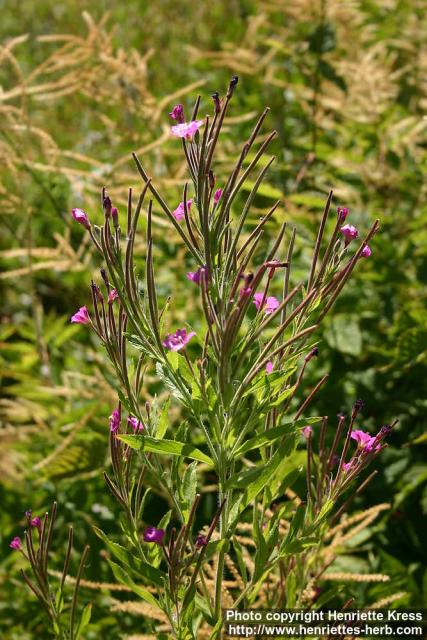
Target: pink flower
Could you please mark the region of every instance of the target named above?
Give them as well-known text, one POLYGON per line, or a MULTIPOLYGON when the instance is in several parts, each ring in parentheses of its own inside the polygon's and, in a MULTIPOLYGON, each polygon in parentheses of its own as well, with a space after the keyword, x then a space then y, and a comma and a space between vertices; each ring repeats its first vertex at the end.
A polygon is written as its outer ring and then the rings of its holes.
MULTIPOLYGON (((351 432, 351 438, 357 442, 359 448, 366 452, 370 452, 374 449, 373 445, 376 439, 376 438, 371 436, 367 433, 361 430, 356 430, 351 432)), ((375 446, 375 452, 381 448, 379 444, 378 446, 375 446)))
POLYGON ((191 281, 195 282, 196 284, 200 284, 202 276, 204 276, 204 274, 208 274, 207 268, 205 267, 199 267, 196 272, 188 272, 187 274, 187 278, 191 281))
POLYGON ((273 371, 274 367, 273 362, 271 361, 269 361, 266 365, 265 369, 268 374, 269 374, 273 371))
POLYGON ((350 469, 351 468, 353 463, 353 459, 352 459, 348 462, 343 464, 343 467, 342 467, 344 471, 345 472, 347 473, 350 469))
POLYGON ((367 245, 366 244, 362 250, 362 251, 360 255, 362 255, 360 256, 366 258, 371 256, 372 252, 369 246, 367 245))
MULTIPOLYGON (((266 315, 273 313, 280 305, 279 301, 274 296, 270 296, 265 299, 264 304, 264 310, 266 315)), ((256 293, 254 296, 254 303, 258 311, 259 311, 263 302, 264 297, 264 293, 256 293)))
POLYGON ((71 323, 85 324, 89 324, 90 322, 90 318, 87 307, 83 305, 71 318, 71 323))
POLYGON ((166 532, 162 529, 158 529, 152 526, 148 526, 143 533, 143 538, 145 542, 153 543, 162 544, 166 532))
POLYGON ((118 409, 116 408, 112 413, 110 417, 109 418, 110 430, 112 433, 116 433, 119 429, 120 425, 120 414, 118 409))
POLYGON ((117 291, 114 287, 113 289, 111 289, 108 295, 108 302, 111 304, 117 299, 119 298, 117 291))
POLYGON ((214 204, 216 205, 220 199, 222 195, 223 191, 220 187, 219 189, 216 190, 214 194, 214 204))
POLYGON ((32 527, 35 527, 40 528, 41 524, 41 520, 40 517, 36 516, 37 517, 32 518, 30 523, 32 527))
POLYGON ((344 221, 346 219, 349 212, 349 209, 346 207, 337 207, 337 213, 339 220, 344 221))
POLYGON ((302 429, 302 434, 307 440, 312 433, 312 427, 308 425, 302 429))
POLYGON ((182 349, 189 341, 194 335, 196 335, 194 331, 187 334, 186 329, 179 329, 173 334, 168 334, 162 343, 164 347, 172 351, 178 351, 182 349))
MULTIPOLYGON (((172 213, 176 220, 180 221, 185 217, 185 213, 184 202, 180 202, 178 206, 172 213)), ((186 200, 187 210, 189 213, 193 200, 193 199, 186 200)))
POLYGON ((357 228, 352 225, 348 224, 343 226, 340 230, 343 235, 344 235, 346 242, 346 244, 350 243, 352 240, 358 237, 358 232, 357 228))
POLYGON ((85 227, 86 229, 90 229, 91 226, 87 213, 83 210, 79 208, 73 208, 71 212, 71 214, 74 220, 85 227))
POLYGON ((198 120, 196 121, 192 121, 188 123, 184 122, 178 124, 171 127, 171 133, 175 136, 181 138, 191 139, 192 137, 205 122, 202 120, 198 120))
POLYGON ((19 537, 14 537, 9 544, 9 547, 12 549, 16 550, 20 550, 22 549, 22 545, 21 540, 19 537))
POLYGON ((182 104, 178 104, 173 107, 173 108, 169 115, 171 118, 179 123, 184 123, 184 109, 182 104))
POLYGON ((135 417, 129 417, 128 419, 128 423, 132 428, 133 432, 135 433, 144 429, 144 427, 142 423, 135 417))

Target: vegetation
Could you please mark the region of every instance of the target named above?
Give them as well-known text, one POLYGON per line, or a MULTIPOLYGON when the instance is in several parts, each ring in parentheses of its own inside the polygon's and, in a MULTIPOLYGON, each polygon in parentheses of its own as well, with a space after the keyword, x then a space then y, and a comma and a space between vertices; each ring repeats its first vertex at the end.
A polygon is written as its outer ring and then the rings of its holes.
MULTIPOLYGON (((247 234, 279 198, 285 205, 269 223, 262 245, 271 248, 283 222, 299 228, 293 256, 295 282, 301 281, 310 266, 315 238, 329 190, 334 189, 334 205, 349 207, 352 223, 364 230, 378 217, 381 228, 371 244, 372 254, 355 273, 316 335, 319 353, 305 373, 304 387, 311 390, 324 375, 330 375, 309 407, 313 417, 348 412, 356 398, 364 399, 363 428, 372 432, 396 417, 399 421, 375 465, 379 473, 352 503, 349 529, 324 588, 338 583, 337 604, 352 596, 361 607, 380 601, 421 607, 427 598, 424 537, 427 505, 423 382, 426 372, 427 341, 425 295, 426 253, 425 157, 426 56, 421 45, 427 33, 425 2, 344 3, 318 0, 200 3, 196 9, 187 2, 128 3, 104 17, 105 3, 97 0, 83 17, 78 2, 32 4, 22 0, 19 21, 10 1, 2 11, 0 62, 0 139, 2 333, 1 467, 2 537, 0 628, 5 639, 44 637, 45 615, 18 576, 26 561, 8 548, 9 541, 25 527, 27 508, 42 516, 54 499, 59 505, 52 548, 52 571, 62 571, 70 523, 75 528, 70 573, 75 576, 85 544, 91 546, 79 592, 83 601, 93 603, 92 619, 84 637, 132 637, 150 633, 150 608, 134 600, 113 574, 105 558, 105 545, 93 528, 102 529, 110 541, 123 542, 118 508, 104 484, 103 471, 109 469, 108 418, 116 404, 114 371, 92 335, 68 321, 78 307, 91 302, 86 283, 99 277, 100 259, 69 214, 72 207, 83 207, 96 225, 104 220, 98 197, 103 186, 124 216, 129 185, 137 195, 142 185, 130 155, 134 150, 168 202, 180 202, 188 175, 180 147, 169 135, 169 110, 180 101, 189 113, 196 93, 203 94, 202 116, 213 108, 206 96, 225 87, 233 73, 239 74, 239 84, 218 145, 215 169, 218 183, 223 185, 265 104, 271 108, 267 123, 279 133, 268 150, 277 157, 260 188, 247 219, 247 234)), ((201 313, 198 295, 188 295, 187 273, 195 268, 161 208, 154 206, 152 225, 156 248, 156 284, 160 300, 173 293, 167 326, 180 327, 201 313)), ((215 517, 215 475, 206 471, 197 525, 201 527, 215 517)), ((140 396, 162 407, 169 395, 151 367, 144 375, 140 396)), ((157 525, 167 504, 148 495, 146 509, 157 525)), ((143 272, 146 254, 143 232, 135 239, 136 268, 143 272)), ((187 414, 173 401, 169 410, 170 434, 187 414)), ((242 190, 243 202, 255 184, 248 179, 242 190)), ((257 149, 268 136, 264 127, 257 137, 257 149)), ((292 489, 304 500, 303 481, 292 489)))

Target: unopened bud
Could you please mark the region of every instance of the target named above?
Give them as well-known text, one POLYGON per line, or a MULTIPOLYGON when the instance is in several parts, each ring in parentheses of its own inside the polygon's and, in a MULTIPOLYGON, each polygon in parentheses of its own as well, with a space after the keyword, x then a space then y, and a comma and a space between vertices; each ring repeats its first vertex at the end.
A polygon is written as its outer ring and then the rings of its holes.
POLYGON ((364 408, 365 404, 362 399, 357 399, 354 404, 353 409, 358 412, 362 410, 364 408))
POLYGON ((107 219, 109 218, 111 214, 112 204, 111 199, 107 196, 106 195, 103 199, 103 206, 104 214, 107 219))
POLYGON ((108 276, 105 269, 101 267, 100 272, 101 276, 103 281, 107 288, 109 288, 110 284, 109 283, 108 276))
POLYGON ((314 347, 307 355, 305 358, 306 363, 314 357, 318 357, 319 353, 319 351, 318 347, 314 347))
POLYGON ((111 210, 111 215, 113 223, 113 225, 116 229, 118 226, 118 210, 116 207, 112 207, 111 210))
POLYGON ((101 291, 97 285, 92 280, 91 287, 94 293, 95 297, 99 302, 103 302, 104 298, 101 291))
POLYGON ((208 174, 209 186, 211 190, 214 188, 216 181, 215 175, 214 174, 212 170, 210 170, 208 174))
POLYGON ((218 92, 214 92, 212 95, 212 98, 214 102, 215 113, 219 113, 221 109, 221 105, 220 101, 219 94, 218 92))
POLYGON ((228 99, 229 97, 230 99, 233 94, 235 88, 238 83, 238 76, 234 75, 234 77, 233 75, 229 84, 227 95, 228 99))

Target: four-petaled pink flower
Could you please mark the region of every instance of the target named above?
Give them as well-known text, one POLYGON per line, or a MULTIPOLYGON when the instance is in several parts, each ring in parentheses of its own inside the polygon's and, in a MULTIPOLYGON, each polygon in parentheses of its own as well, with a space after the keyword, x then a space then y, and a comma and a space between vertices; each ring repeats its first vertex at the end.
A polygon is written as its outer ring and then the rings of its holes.
POLYGON ((173 107, 173 108, 169 115, 171 118, 179 123, 184 123, 184 109, 182 104, 178 104, 173 107))
POLYGON ((192 137, 205 122, 202 120, 198 120, 196 121, 192 121, 187 123, 185 122, 180 123, 171 127, 171 133, 175 136, 181 138, 191 139, 192 137))
POLYGON ((152 526, 148 526, 143 533, 143 538, 145 542, 153 543, 162 544, 166 532, 162 529, 158 529, 152 526))
POLYGON ((307 440, 312 433, 312 431, 313 431, 311 426, 308 425, 302 429, 302 434, 307 440))
POLYGON ((197 283, 195 284, 200 284, 202 276, 205 277, 205 274, 208 275, 208 272, 206 267, 199 267, 196 272, 188 272, 187 274, 187 278, 191 281, 197 283))
POLYGON ((120 414, 118 408, 114 409, 110 417, 109 416, 110 431, 113 433, 117 433, 118 430, 120 426, 120 414))
POLYGON ((267 362, 265 369, 268 374, 272 373, 274 366, 272 361, 268 361, 270 362, 267 362))
POLYGON ((178 351, 182 349, 189 341, 194 335, 196 335, 194 331, 187 333, 186 329, 179 329, 173 334, 168 334, 165 338, 162 344, 166 348, 172 351, 178 351))
POLYGON ((357 228, 352 225, 348 224, 347 224, 340 228, 341 232, 345 238, 346 244, 350 243, 352 240, 358 237, 358 232, 357 228))
POLYGON ((265 314, 267 315, 272 313, 280 306, 280 302, 275 297, 271 296, 264 298, 264 293, 256 293, 254 296, 254 303, 258 311, 260 310, 262 304, 263 304, 265 314), (263 303, 264 299, 264 305, 263 303))
POLYGON ((119 296, 116 289, 114 288, 112 289, 111 289, 108 295, 108 301, 111 305, 117 298, 118 300, 119 296))
MULTIPOLYGON (((365 452, 369 452, 373 450, 373 445, 376 440, 376 438, 367 433, 362 430, 356 430, 351 432, 351 438, 357 442, 359 448, 365 452)), ((382 447, 379 445, 374 447, 376 451, 382 447)))
POLYGON ((9 547, 12 549, 16 550, 20 550, 22 549, 22 545, 21 540, 19 537, 14 537, 9 544, 9 547))
POLYGON ((71 212, 71 214, 74 220, 85 227, 86 229, 90 229, 91 225, 87 213, 83 210, 79 208, 73 208, 71 212))
POLYGON ((372 252, 369 246, 370 245, 365 245, 363 249, 362 248, 361 257, 362 257, 366 258, 371 256, 372 252))
POLYGON ((223 191, 221 188, 220 188, 216 190, 214 194, 214 204, 217 204, 220 199, 222 195, 223 191))
MULTIPOLYGON (((177 221, 181 221, 185 216, 185 211, 184 202, 180 202, 180 203, 176 209, 172 212, 173 215, 177 221)), ((187 208, 187 212, 189 212, 193 201, 193 199, 190 199, 186 201, 187 208)))
POLYGON ((82 306, 71 318, 71 323, 85 324, 89 324, 90 322, 90 318, 88 310, 86 306, 82 306))
POLYGON ((133 432, 135 433, 144 429, 144 425, 135 417, 130 416, 128 419, 128 423, 132 428, 133 432))

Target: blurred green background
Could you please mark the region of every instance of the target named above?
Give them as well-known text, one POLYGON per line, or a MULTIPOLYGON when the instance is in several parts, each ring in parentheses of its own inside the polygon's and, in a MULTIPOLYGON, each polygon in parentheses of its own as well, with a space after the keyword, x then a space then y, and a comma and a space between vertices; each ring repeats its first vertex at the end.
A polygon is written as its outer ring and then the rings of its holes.
MULTIPOLYGON (((217 0, 200 4, 184 0, 108 2, 3 0, 0 4, 0 217, 1 304, 0 510, 0 637, 23 640, 43 636, 40 610, 18 580, 19 559, 8 548, 9 539, 22 529, 24 509, 44 512, 54 498, 59 500, 58 552, 66 542, 66 523, 76 526, 76 547, 92 544, 90 565, 85 575, 89 580, 112 581, 101 547, 91 531, 92 523, 118 536, 117 509, 103 484, 102 471, 108 463, 107 448, 108 417, 115 402, 105 357, 87 331, 69 324, 69 316, 89 299, 88 283, 100 267, 81 229, 71 224, 69 210, 81 205, 100 221, 99 190, 104 184, 123 212, 127 188, 140 186, 129 155, 135 149, 172 203, 178 202, 186 174, 178 146, 168 137, 168 111, 181 100, 189 111, 197 93, 202 95, 202 113, 211 109, 209 94, 224 91, 231 73, 239 75, 239 84, 227 124, 216 174, 223 180, 256 118, 266 105, 272 109, 267 123, 279 133, 274 149, 277 160, 255 206, 258 213, 281 197, 286 205, 283 219, 298 227, 297 260, 302 268, 309 264, 310 249, 328 190, 334 188, 334 204, 350 207, 352 222, 365 231, 373 218, 381 218, 381 231, 372 244, 373 256, 364 262, 322 329, 320 355, 311 373, 313 381, 328 370, 330 377, 312 410, 331 416, 348 409, 357 396, 366 402, 364 427, 373 430, 397 417, 399 422, 387 449, 376 464, 380 472, 355 507, 391 502, 380 521, 362 535, 348 566, 389 574, 392 580, 380 585, 346 585, 360 605, 402 591, 401 605, 427 606, 427 585, 425 533, 427 525, 426 397, 427 349, 427 206, 426 202, 427 2, 396 0, 357 1, 321 0, 217 0)), ((192 266, 174 235, 156 211, 156 251, 161 296, 173 292, 175 317, 181 320, 195 314, 196 301, 188 298, 184 273, 192 266)), ((95 601, 93 639, 107 629, 109 638, 131 637, 142 627, 140 618, 116 610, 107 591, 89 590, 85 597, 95 601)), ((149 399, 158 391, 154 377, 147 376, 145 392, 149 399)))

